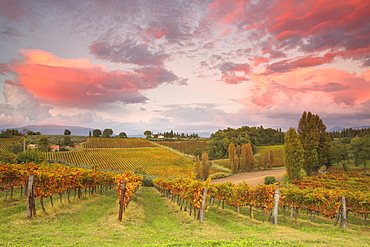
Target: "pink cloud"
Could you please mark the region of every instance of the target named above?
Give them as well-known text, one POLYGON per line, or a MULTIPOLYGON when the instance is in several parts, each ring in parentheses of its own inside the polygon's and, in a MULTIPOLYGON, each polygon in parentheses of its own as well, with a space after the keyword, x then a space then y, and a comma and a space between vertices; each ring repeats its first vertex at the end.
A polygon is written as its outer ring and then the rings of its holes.
POLYGON ((114 45, 106 42, 97 42, 93 43, 90 47, 90 53, 98 58, 113 62, 130 63, 141 65, 154 65, 158 66, 163 64, 164 60, 169 56, 159 51, 152 51, 147 44, 137 44, 135 41, 128 39, 119 44, 114 45))
POLYGON ((172 82, 178 79, 176 75, 160 67, 152 67, 139 68, 134 71, 108 71, 102 66, 93 64, 87 59, 64 59, 56 57, 54 54, 39 50, 27 50, 22 52, 24 58, 10 66, 11 70, 16 74, 16 78, 15 82, 8 81, 7 83, 24 88, 40 100, 53 105, 89 107, 103 103, 113 102, 134 103, 143 102, 147 99, 138 91, 144 89, 152 89, 165 82, 172 82))
POLYGON ((276 73, 266 76, 252 76, 251 80, 257 83, 252 93, 252 101, 256 106, 263 107, 277 107, 293 105, 302 105, 310 108, 315 107, 328 107, 331 105, 335 105, 341 108, 350 107, 362 104, 370 100, 370 83, 369 76, 370 70, 360 76, 354 73, 350 74, 345 71, 336 69, 322 69, 302 68, 283 73, 276 73))
POLYGON ((281 72, 286 72, 299 68, 311 67, 333 62, 336 55, 332 53, 328 53, 321 57, 316 57, 310 56, 302 57, 295 59, 288 59, 277 62, 271 64, 266 66, 266 68, 268 72, 266 73, 281 72))
POLYGON ((351 1, 343 0, 309 0, 297 3, 295 0, 282 1, 276 1, 263 15, 269 17, 265 23, 260 27, 264 27, 281 43, 276 43, 277 47, 281 47, 299 46, 301 49, 309 51, 318 50, 335 46, 341 46, 347 49, 357 49, 363 47, 364 44, 368 44, 370 38, 369 27, 365 24, 370 14, 370 1, 355 0, 351 1), (309 38, 308 43, 304 43, 303 38, 309 38))
POLYGON ((4 75, 10 72, 9 67, 7 64, 0 63, 0 75, 4 75))
POLYGON ((209 12, 212 19, 219 19, 220 24, 224 25, 225 24, 233 24, 238 21, 240 21, 245 13, 245 6, 247 1, 245 0, 237 0, 231 1, 217 0, 209 5, 209 12))
POLYGON ((222 81, 224 81, 228 84, 238 84, 244 81, 249 81, 249 78, 246 76, 250 74, 251 68, 249 64, 235 64, 230 62, 226 62, 219 66, 219 68, 221 71, 223 75, 222 77, 222 81))

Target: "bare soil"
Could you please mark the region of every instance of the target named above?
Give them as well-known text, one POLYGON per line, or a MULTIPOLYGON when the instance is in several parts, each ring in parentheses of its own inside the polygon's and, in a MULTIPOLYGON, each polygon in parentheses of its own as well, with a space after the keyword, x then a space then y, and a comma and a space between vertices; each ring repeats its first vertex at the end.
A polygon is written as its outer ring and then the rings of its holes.
POLYGON ((278 168, 280 169, 275 169, 262 171, 258 171, 245 173, 242 173, 230 176, 230 177, 213 180, 212 179, 211 183, 222 183, 228 181, 235 183, 245 182, 250 185, 255 186, 260 184, 264 184, 264 177, 269 176, 273 176, 275 177, 277 181, 281 181, 284 173, 286 172, 286 168, 278 168))

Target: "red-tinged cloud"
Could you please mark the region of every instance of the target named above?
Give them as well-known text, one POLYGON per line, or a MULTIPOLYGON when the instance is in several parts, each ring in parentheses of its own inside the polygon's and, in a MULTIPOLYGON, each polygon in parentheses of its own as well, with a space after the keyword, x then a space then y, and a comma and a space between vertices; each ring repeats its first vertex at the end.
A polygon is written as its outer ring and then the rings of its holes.
POLYGON ((252 101, 256 106, 263 107, 278 107, 295 105, 299 105, 311 108, 318 107, 323 108, 328 107, 328 109, 334 106, 342 109, 351 107, 362 104, 370 100, 370 82, 369 78, 370 70, 360 75, 347 73, 346 71, 335 69, 319 69, 303 68, 280 74, 276 73, 269 76, 255 76, 251 79, 256 82, 256 86, 252 94, 252 101))
POLYGON ((329 53, 321 57, 317 57, 309 56, 296 59, 289 59, 273 63, 267 66, 266 65, 267 73, 269 73, 280 72, 280 73, 284 72, 288 72, 299 68, 312 67, 317 66, 328 63, 332 63, 334 60, 335 55, 330 53, 329 53))
POLYGON ((252 62, 254 67, 256 67, 260 65, 261 64, 268 63, 269 61, 269 59, 261 57, 256 57, 258 58, 251 59, 251 63, 252 62))
POLYGON ((28 50, 22 52, 24 58, 9 67, 16 76, 14 82, 8 81, 7 84, 24 88, 38 99, 49 104, 54 105, 81 107, 89 107, 104 103, 121 102, 126 104, 144 102, 148 99, 138 91, 144 89, 151 89, 157 87, 159 84, 172 82, 178 79, 176 75, 160 67, 146 67, 132 71, 108 71, 104 68, 98 65, 94 65, 87 59, 65 59, 59 58, 52 54, 41 50, 28 50))
POLYGON ((292 48, 297 47, 304 51, 315 51, 337 47, 342 47, 348 50, 355 50, 368 45, 370 40, 369 26, 367 25, 370 14, 370 1, 354 0, 350 1, 344 0, 310 0, 298 2, 294 0, 289 0, 285 1, 274 1, 266 12, 261 14, 268 17, 264 23, 259 27, 266 28, 271 36, 276 40, 275 44, 277 48, 292 48))
POLYGON ((224 81, 228 84, 238 84, 244 81, 249 81, 249 78, 247 77, 251 71, 251 68, 249 64, 236 64, 231 62, 227 62, 225 63, 224 63, 218 67, 221 71, 223 75, 222 76, 222 81, 224 81))
MULTIPOLYGON (((225 26, 224 29, 229 28, 232 24, 243 36, 243 31, 249 32, 251 36, 251 40, 259 39, 264 54, 270 54, 270 59, 275 58, 282 58, 292 50, 301 52, 316 57, 311 54, 326 51, 334 52, 339 51, 351 54, 368 46, 370 42, 370 27, 368 24, 368 19, 370 15, 370 1, 358 0, 307 0, 303 1, 289 0, 277 0, 245 1, 233 0, 229 1, 223 0, 219 0, 209 4, 207 21, 208 25, 225 26)), ((362 55, 363 66, 370 66, 369 52, 366 52, 367 60, 362 55)))
POLYGON ((0 75, 4 75, 10 72, 9 66, 6 64, 0 63, 0 75))
POLYGON ((210 4, 209 5, 209 9, 210 17, 208 18, 214 19, 218 19, 220 24, 224 25, 227 24, 234 24, 242 19, 245 12, 246 0, 227 1, 223 0, 217 0, 210 4))

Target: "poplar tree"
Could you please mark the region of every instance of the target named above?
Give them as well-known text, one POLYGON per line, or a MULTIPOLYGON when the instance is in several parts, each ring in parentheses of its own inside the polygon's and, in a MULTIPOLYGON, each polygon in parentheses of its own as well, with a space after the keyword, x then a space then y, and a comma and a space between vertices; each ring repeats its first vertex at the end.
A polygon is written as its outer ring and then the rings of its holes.
POLYGON ((210 169, 210 165, 209 158, 207 153, 203 153, 202 155, 202 159, 201 164, 202 172, 204 180, 208 180, 207 179, 209 176, 210 169))
POLYGON ((194 166, 194 170, 196 178, 197 179, 201 179, 202 174, 201 165, 200 159, 199 156, 196 156, 196 161, 194 166))
POLYGON ((285 163, 287 174, 288 180, 291 181, 300 179, 300 171, 302 167, 303 169, 304 159, 304 150, 298 135, 295 129, 294 128, 290 128, 287 133, 285 137, 284 145, 285 159, 285 163))
POLYGON ((246 166, 248 172, 252 171, 254 162, 254 159, 252 145, 250 143, 246 143, 248 144, 245 144, 246 154, 245 156, 246 160, 246 166))
POLYGON ((322 120, 320 119, 318 115, 315 115, 310 112, 304 112, 299 122, 298 127, 298 134, 304 150, 304 163, 303 168, 309 176, 314 172, 318 170, 322 165, 330 166, 330 159, 329 161, 330 153, 331 142, 330 135, 326 131, 326 127, 322 120))
POLYGON ((240 170, 242 171, 246 171, 247 169, 247 158, 248 152, 246 144, 243 144, 241 147, 240 164, 240 170))
POLYGON ((235 147, 234 143, 230 143, 228 147, 228 156, 229 160, 232 173, 236 173, 235 160, 235 147))

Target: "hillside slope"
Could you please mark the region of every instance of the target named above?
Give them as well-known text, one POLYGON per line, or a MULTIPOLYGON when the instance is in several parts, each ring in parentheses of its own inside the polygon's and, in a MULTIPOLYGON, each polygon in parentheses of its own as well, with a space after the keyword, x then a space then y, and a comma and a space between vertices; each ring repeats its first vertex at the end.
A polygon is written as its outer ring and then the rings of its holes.
MULTIPOLYGON (((370 236, 368 228, 350 224, 347 230, 341 230, 337 227, 333 227, 331 221, 320 223, 311 223, 303 219, 293 220, 282 220, 278 227, 269 223, 249 218, 246 209, 242 209, 242 214, 238 214, 231 208, 222 209, 212 205, 206 215, 205 223, 201 224, 186 212, 179 210, 176 204, 163 197, 153 188, 141 187, 127 209, 122 222, 117 221, 118 206, 116 202, 117 196, 115 191, 89 196, 82 200, 75 199, 70 203, 65 202, 61 205, 57 199, 53 208, 48 202, 46 206, 47 215, 38 210, 37 218, 28 221, 25 213, 26 209, 25 198, 20 198, 17 192, 14 201, 0 202, 0 246, 124 246, 370 246, 370 236)), ((257 211, 254 218, 259 219, 257 211)), ((261 215, 261 219, 265 216, 261 215)))

